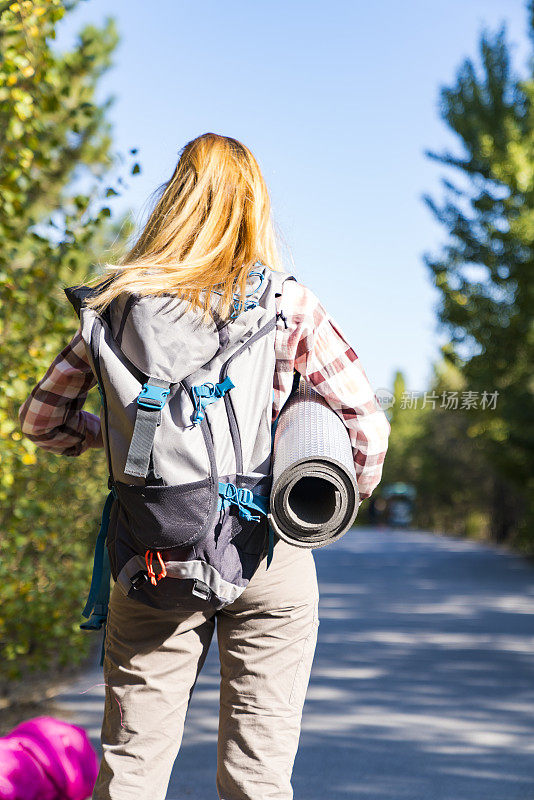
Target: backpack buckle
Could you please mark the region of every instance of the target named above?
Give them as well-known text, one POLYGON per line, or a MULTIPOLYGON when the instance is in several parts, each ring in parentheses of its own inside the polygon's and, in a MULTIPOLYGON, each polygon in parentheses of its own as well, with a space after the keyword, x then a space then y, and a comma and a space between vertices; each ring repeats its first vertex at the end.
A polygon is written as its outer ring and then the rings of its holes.
POLYGON ((136 590, 140 589, 143 584, 148 580, 148 576, 146 571, 142 570, 133 575, 130 581, 133 589, 136 590))
POLYGON ((194 413, 192 417, 193 424, 199 424, 204 418, 204 411, 205 407, 223 397, 234 385, 230 378, 227 376, 224 381, 216 384, 209 382, 192 386, 192 391, 194 407, 194 413))
POLYGON ((252 490, 242 487, 238 488, 234 483, 219 481, 218 490, 219 497, 218 510, 225 509, 231 504, 236 504, 239 516, 249 521, 260 521, 260 516, 251 512, 255 511, 265 515, 267 514, 268 498, 261 495, 255 495, 252 490))
POLYGON ((163 387, 159 387, 152 384, 145 383, 137 399, 137 404, 150 409, 161 409, 165 406, 166 399, 169 394, 169 389, 163 387))
POLYGON ((207 601, 211 598, 211 590, 206 584, 199 580, 195 579, 191 590, 193 595, 198 597, 207 601))
POLYGON ((238 491, 238 497, 239 501, 245 505, 249 505, 253 502, 254 498, 253 493, 250 489, 246 488, 240 488, 238 491))

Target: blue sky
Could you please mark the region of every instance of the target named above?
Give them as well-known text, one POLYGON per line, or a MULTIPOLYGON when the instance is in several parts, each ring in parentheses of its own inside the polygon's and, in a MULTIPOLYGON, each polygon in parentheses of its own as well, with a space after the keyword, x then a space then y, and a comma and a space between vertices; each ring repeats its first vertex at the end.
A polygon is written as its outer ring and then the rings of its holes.
POLYGON ((440 337, 435 318, 436 298, 421 257, 444 241, 444 233, 432 219, 421 198, 427 192, 440 198, 443 169, 423 156, 425 149, 439 150, 457 145, 439 118, 438 87, 451 82, 464 56, 476 56, 479 32, 506 22, 518 69, 523 70, 528 53, 525 0, 375 0, 330 0, 324 3, 313 0, 203 0, 161 0, 152 4, 121 0, 86 0, 61 23, 58 47, 68 47, 83 22, 100 23, 107 14, 115 17, 122 38, 111 69, 102 82, 100 96, 116 96, 110 113, 116 150, 138 147, 142 174, 129 180, 129 190, 113 205, 117 211, 130 207, 140 224, 145 217, 149 195, 171 175, 182 144, 207 130, 229 135, 244 141, 257 156, 271 192, 275 219, 294 261, 294 274, 317 294, 356 350, 374 388, 391 387, 395 369, 404 370, 409 391, 426 389, 432 361, 437 358, 440 337))

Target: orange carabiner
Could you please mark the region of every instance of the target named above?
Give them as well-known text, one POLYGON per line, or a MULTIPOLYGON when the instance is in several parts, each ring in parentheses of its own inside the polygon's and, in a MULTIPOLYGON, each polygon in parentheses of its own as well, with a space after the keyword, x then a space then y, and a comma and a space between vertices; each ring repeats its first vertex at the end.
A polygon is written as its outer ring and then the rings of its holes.
POLYGON ((160 573, 156 576, 152 563, 154 554, 151 550, 147 550, 145 554, 145 561, 147 568, 148 576, 153 586, 156 586, 159 581, 167 576, 167 571, 159 549, 156 553, 161 569, 160 573))
POLYGON ((156 576, 152 565, 153 555, 152 551, 147 550, 145 554, 145 561, 147 568, 148 576, 151 582, 155 586, 157 583, 156 576))
POLYGON ((166 577, 167 573, 167 572, 163 559, 162 559, 160 551, 159 550, 155 552, 157 556, 161 567, 161 570, 158 576, 158 581, 166 577))

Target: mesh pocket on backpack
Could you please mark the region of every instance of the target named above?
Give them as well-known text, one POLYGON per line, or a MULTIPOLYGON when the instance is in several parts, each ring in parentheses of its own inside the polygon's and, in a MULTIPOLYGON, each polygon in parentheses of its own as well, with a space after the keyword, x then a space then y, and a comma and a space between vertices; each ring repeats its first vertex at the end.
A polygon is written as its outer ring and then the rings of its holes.
POLYGON ((128 527, 133 537, 145 547, 151 549, 166 549, 193 544, 201 538, 208 529, 216 512, 217 502, 212 479, 208 478, 201 481, 173 486, 139 486, 115 482, 119 502, 128 522, 128 527))

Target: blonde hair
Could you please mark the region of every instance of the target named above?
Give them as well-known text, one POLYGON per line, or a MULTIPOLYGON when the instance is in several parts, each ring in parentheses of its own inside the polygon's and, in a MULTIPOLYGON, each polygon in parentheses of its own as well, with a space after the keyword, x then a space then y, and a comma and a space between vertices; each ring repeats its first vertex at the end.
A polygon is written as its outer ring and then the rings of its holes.
MULTIPOLYGON (((204 321, 209 319, 213 292, 218 293, 217 313, 226 318, 233 309, 234 295, 243 302, 247 289, 247 274, 258 261, 277 271, 282 271, 273 228, 269 194, 256 159, 247 147, 235 139, 208 132, 185 144, 171 179, 161 187, 161 194, 145 226, 134 245, 115 265, 105 264, 104 269, 112 275, 94 295, 86 299, 86 305, 100 312, 121 293, 143 295, 180 294, 193 308, 202 310, 204 321)), ((87 281, 103 282, 101 275, 87 281)))

